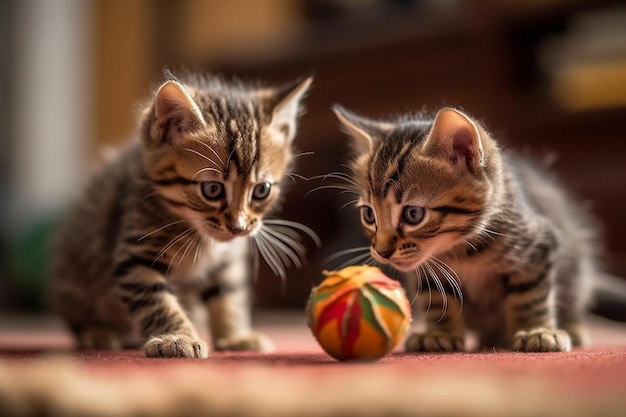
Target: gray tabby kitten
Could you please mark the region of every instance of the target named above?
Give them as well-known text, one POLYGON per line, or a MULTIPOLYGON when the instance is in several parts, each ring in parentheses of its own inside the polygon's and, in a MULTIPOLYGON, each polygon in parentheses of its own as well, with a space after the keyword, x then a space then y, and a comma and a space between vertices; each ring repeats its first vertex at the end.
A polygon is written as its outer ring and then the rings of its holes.
POLYGON ((598 238, 592 222, 583 209, 545 169, 518 155, 499 147, 492 135, 475 119, 456 109, 442 108, 434 115, 418 114, 387 121, 375 121, 357 116, 337 106, 334 110, 344 128, 352 136, 356 157, 352 164, 354 175, 349 181, 358 193, 362 224, 371 242, 370 252, 374 259, 407 274, 416 274, 420 285, 417 300, 426 322, 426 331, 412 334, 406 340, 407 351, 465 351, 465 329, 477 329, 480 347, 505 347, 518 351, 564 351, 588 343, 583 317, 590 298, 594 278, 602 275, 597 259, 598 238))
POLYGON ((313 81, 309 78, 285 88, 267 88, 213 77, 187 76, 182 81, 168 74, 168 79, 158 90, 143 111, 140 131, 141 141, 134 143, 90 182, 85 194, 74 206, 59 234, 52 277, 52 301, 54 309, 67 321, 81 348, 113 349, 132 344, 134 335, 143 336, 145 354, 149 357, 207 357, 207 346, 201 339, 188 314, 191 307, 200 300, 208 308, 212 340, 215 350, 269 350, 272 346, 269 339, 251 329, 250 289, 252 241, 275 272, 282 275, 287 262, 297 263, 304 256, 304 246, 298 239, 297 230, 313 234, 300 224, 264 217, 276 206, 281 194, 281 182, 289 173, 301 101, 313 81))

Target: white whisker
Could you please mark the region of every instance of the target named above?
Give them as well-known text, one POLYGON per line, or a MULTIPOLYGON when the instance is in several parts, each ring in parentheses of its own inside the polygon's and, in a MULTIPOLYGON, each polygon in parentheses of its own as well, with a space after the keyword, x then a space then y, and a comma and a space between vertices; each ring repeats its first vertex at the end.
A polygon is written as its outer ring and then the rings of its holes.
MULTIPOLYGON (((355 194, 356 192, 352 190, 348 189, 346 189, 342 191, 341 190, 340 194, 355 194)), ((360 193, 359 194, 360 196, 360 193)))
POLYGON ((157 259, 161 257, 172 247, 179 241, 185 237, 185 236, 194 231, 193 227, 189 227, 189 228, 179 234, 175 237, 170 240, 157 254, 154 261, 155 263, 157 259))
POLYGON ((268 236, 262 235, 264 241, 268 250, 281 265, 282 269, 286 274, 286 269, 292 266, 292 263, 289 257, 282 251, 278 249, 274 243, 268 236))
MULTIPOLYGON (((181 265, 190 245, 193 242, 197 235, 195 235, 188 239, 187 238, 187 242, 183 243, 179 248, 174 254, 170 260, 167 271, 166 270, 166 275, 169 275, 169 272, 173 263, 175 259, 183 248, 185 248, 185 249, 181 257, 179 258, 178 265, 181 265)), ((189 236, 188 234, 187 237, 189 236)))
MULTIPOLYGON (((416 269, 415 269, 418 280, 417 285, 417 291, 418 295, 421 291, 422 289, 422 276, 417 269, 417 266, 416 269)), ((420 264, 419 268, 423 271, 423 268, 420 264)))
POLYGON ((178 220, 165 225, 154 230, 144 235, 137 239, 138 242, 152 235, 153 234, 158 232, 164 229, 172 226, 187 221, 185 220, 178 220))
MULTIPOLYGON (((315 233, 310 229, 302 224, 280 219, 265 219, 263 226, 259 228, 251 238, 258 248, 258 252, 275 274, 280 277, 284 292, 286 284, 286 268, 293 266, 300 268, 303 266, 305 260, 306 248, 300 240, 301 236, 298 231, 304 232, 315 241, 318 245, 321 243, 315 233)), ((255 260, 258 270, 258 256, 255 260)))
POLYGON ((197 176, 203 172, 208 172, 206 171, 214 172, 221 175, 223 173, 217 169, 215 168, 208 167, 201 169, 196 172, 191 179, 192 181, 195 180, 196 176, 197 176))
POLYGON ((357 191, 348 187, 339 185, 325 185, 323 186, 319 186, 314 188, 305 194, 305 196, 307 196, 312 193, 318 191, 326 189, 337 189, 345 191, 346 193, 350 193, 358 195, 361 193, 357 191))
POLYGON ((210 162, 216 166, 216 167, 221 168, 216 162, 207 156, 193 149, 189 148, 182 148, 185 150, 193 153, 199 156, 209 162, 210 162))
MULTIPOLYGON (((410 302, 410 305, 413 306, 417 299, 420 292, 421 282, 421 277, 418 270, 417 266, 414 271, 417 282, 416 285, 416 290, 410 302)), ((408 289, 408 284, 407 287, 408 289)), ((407 294, 408 296, 408 291, 407 294)))
POLYGON ((368 258, 372 256, 371 253, 367 252, 367 253, 362 254, 354 257, 348 260, 339 266, 338 269, 341 269, 348 266, 352 265, 356 265, 368 258))
MULTIPOLYGON (((165 255, 166 252, 171 248, 175 246, 178 242, 187 237, 191 234, 195 232, 194 228, 192 226, 186 230, 178 235, 178 236, 174 238, 158 253, 153 262, 153 265, 157 259, 165 255)), ((168 276, 172 263, 177 255, 184 246, 183 244, 175 253, 170 259, 166 273, 168 276)))
POLYGON ((302 224, 295 222, 286 220, 278 219, 266 219, 264 222, 269 225, 273 225, 284 226, 299 230, 303 232, 309 236, 315 243, 318 247, 321 246, 321 241, 317 235, 313 230, 306 226, 302 224))
POLYGON ((341 210, 348 206, 355 204, 360 200, 356 199, 354 200, 348 201, 348 202, 341 206, 339 210, 341 210))
POLYGON ((273 259, 269 255, 266 250, 265 245, 262 239, 259 235, 254 235, 253 239, 258 250, 262 257, 273 272, 276 276, 281 276, 279 269, 274 263, 273 259))
POLYGON ((268 226, 263 229, 264 232, 269 234, 273 237, 277 239, 286 245, 292 250, 296 252, 299 256, 299 257, 303 258, 306 253, 306 247, 302 243, 288 235, 282 233, 276 230, 269 226, 268 226))
POLYGON ((199 254, 202 250, 203 244, 204 244, 204 240, 200 237, 196 246, 193 261, 194 266, 198 258, 199 254))
POLYGON ((432 305, 432 292, 430 284, 430 281, 428 277, 428 274, 425 268, 424 269, 424 264, 420 264, 420 266, 423 272, 424 272, 425 280, 428 289, 429 299, 426 314, 429 312, 432 305))
POLYGON ((225 164, 223 160, 219 155, 214 149, 204 142, 199 140, 200 139, 193 139, 200 144, 205 147, 215 155, 221 163, 222 165, 222 167, 220 168, 224 169, 225 168, 225 164))
POLYGON ((324 260, 324 263, 328 263, 336 259, 345 255, 363 251, 369 251, 370 246, 361 246, 363 247, 358 247, 344 250, 337 252, 332 255, 331 255, 324 260))
POLYGON ((308 156, 313 155, 316 153, 312 151, 304 151, 306 152, 301 152, 293 156, 293 158, 297 158, 303 156, 308 156))
POLYGON ((471 248, 477 253, 478 251, 478 249, 471 243, 467 240, 465 239, 461 239, 463 242, 471 248))
POLYGON ((440 259, 434 256, 431 256, 431 260, 445 268, 445 270, 441 272, 446 272, 450 278, 453 282, 450 284, 454 284, 455 288, 460 292, 461 290, 462 282, 456 271, 446 263, 440 259))
POLYGON ((275 275, 279 276, 282 282, 286 279, 285 271, 283 266, 275 256, 273 252, 265 240, 264 236, 259 234, 260 235, 253 236, 261 255, 268 265, 271 268, 275 275))
POLYGON ((319 176, 312 177, 311 179, 320 179, 321 177, 322 181, 324 181, 330 178, 339 180, 344 181, 358 189, 359 185, 353 178, 346 174, 341 172, 332 172, 327 174, 319 176))
POLYGON ((296 178, 299 179, 306 181, 310 180, 306 177, 302 175, 295 173, 287 173, 286 176, 287 176, 294 182, 296 182, 296 178))
POLYGON ((340 163, 341 166, 346 168, 350 170, 354 173, 356 174, 356 173, 355 169, 351 166, 347 164, 342 163, 341 165, 340 163))
POLYGON ((513 237, 513 236, 506 234, 505 234, 491 230, 483 226, 475 224, 469 224, 472 226, 483 232, 484 232, 489 235, 491 234, 493 235, 505 237, 513 237))
POLYGON ((430 257, 433 262, 440 270, 448 282, 452 287, 455 298, 458 295, 460 306, 458 315, 460 315, 462 311, 464 300, 461 287, 462 283, 460 279, 454 270, 448 265, 446 263, 435 257, 430 257), (455 275, 453 277, 450 272, 455 275))
POLYGON ((197 243, 200 238, 200 236, 196 234, 190 239, 190 240, 179 261, 179 265, 181 264, 190 248, 197 243))
POLYGON ((290 237, 295 240, 300 241, 301 237, 301 236, 298 232, 298 231, 286 226, 275 225, 271 224, 265 224, 262 226, 269 229, 270 228, 274 231, 278 232, 282 234, 290 237))
POLYGON ((441 295, 443 307, 441 315, 439 319, 437 320, 438 322, 444 318, 447 311, 448 305, 448 301, 446 295, 445 290, 442 283, 437 274, 431 266, 429 261, 425 261, 425 266, 430 272, 436 286, 441 295))
POLYGON ((275 237, 268 233, 268 231, 261 229, 260 234, 264 236, 268 243, 272 245, 284 261, 283 263, 287 266, 290 266, 289 261, 294 265, 299 268, 303 267, 301 257, 291 248, 275 237), (288 259, 283 258, 282 254, 284 254, 288 259))

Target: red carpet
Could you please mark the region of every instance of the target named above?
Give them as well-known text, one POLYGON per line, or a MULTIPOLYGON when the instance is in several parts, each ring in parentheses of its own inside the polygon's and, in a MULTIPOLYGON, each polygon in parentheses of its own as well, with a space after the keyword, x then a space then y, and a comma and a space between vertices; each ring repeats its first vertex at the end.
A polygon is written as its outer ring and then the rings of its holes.
POLYGON ((208 360, 147 359, 138 351, 110 352, 74 352, 69 349, 69 339, 55 326, 3 320, 0 325, 0 416, 58 415, 63 416, 202 416, 393 416, 626 416, 626 327, 598 321, 592 325, 595 348, 565 353, 524 354, 507 352, 485 352, 447 355, 394 353, 375 363, 339 363, 323 353, 309 334, 302 317, 263 315, 258 326, 275 340, 278 352, 271 354, 231 353, 213 352, 208 360))

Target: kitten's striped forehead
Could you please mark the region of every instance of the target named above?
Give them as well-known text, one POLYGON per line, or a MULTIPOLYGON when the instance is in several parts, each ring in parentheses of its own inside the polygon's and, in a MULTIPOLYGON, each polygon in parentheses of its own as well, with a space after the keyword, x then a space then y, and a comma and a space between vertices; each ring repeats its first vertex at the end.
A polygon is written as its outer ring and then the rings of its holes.
POLYGON ((393 189, 396 194, 395 198, 398 203, 402 200, 402 195, 403 189, 400 185, 400 180, 412 155, 416 151, 416 147, 424 141, 429 128, 420 126, 411 126, 413 125, 393 130, 386 138, 379 142, 372 156, 370 165, 369 178, 373 195, 378 199, 386 199, 393 189))
POLYGON ((206 120, 215 127, 215 134, 220 139, 219 143, 223 144, 227 165, 225 174, 228 175, 231 171, 231 166, 233 166, 238 176, 249 176, 256 168, 262 152, 261 135, 261 126, 269 121, 270 117, 266 114, 260 102, 251 98, 227 99, 223 97, 214 98, 209 96, 198 98, 199 105, 206 120))

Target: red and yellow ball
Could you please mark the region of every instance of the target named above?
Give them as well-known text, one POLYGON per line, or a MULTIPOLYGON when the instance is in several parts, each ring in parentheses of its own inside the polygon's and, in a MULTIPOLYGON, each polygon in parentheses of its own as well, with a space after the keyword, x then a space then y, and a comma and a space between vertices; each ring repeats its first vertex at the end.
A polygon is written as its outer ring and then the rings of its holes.
POLYGON ((319 344, 329 355, 339 360, 377 360, 390 353, 405 335, 409 328, 411 320, 411 311, 409 302, 401 285, 388 277, 378 267, 364 266, 351 266, 337 271, 325 272, 326 277, 321 284, 312 290, 307 307, 308 325, 319 344))

